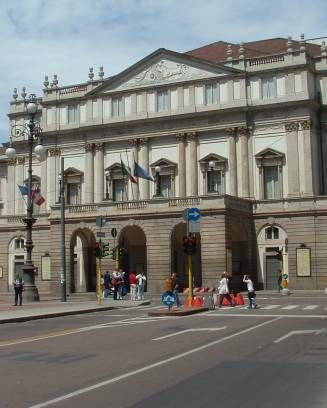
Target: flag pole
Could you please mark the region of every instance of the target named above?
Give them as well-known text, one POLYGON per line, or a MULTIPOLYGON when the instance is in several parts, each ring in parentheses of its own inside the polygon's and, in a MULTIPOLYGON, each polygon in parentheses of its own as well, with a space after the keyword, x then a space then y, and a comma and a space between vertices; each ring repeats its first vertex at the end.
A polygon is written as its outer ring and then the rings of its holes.
MULTIPOLYGON (((131 188, 133 201, 135 201, 134 195, 134 191, 131 180, 130 178, 131 188)), ((129 170, 130 168, 128 156, 127 149, 125 151, 126 153, 127 159, 127 163, 129 170)))

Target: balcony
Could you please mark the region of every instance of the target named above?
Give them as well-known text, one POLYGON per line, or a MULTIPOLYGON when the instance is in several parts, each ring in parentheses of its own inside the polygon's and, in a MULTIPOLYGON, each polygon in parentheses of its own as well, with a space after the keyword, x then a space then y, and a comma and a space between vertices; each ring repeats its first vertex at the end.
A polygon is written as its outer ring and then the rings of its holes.
MULTIPOLYGON (((66 206, 65 211, 65 218, 70 219, 77 219, 87 217, 94 217, 100 215, 114 217, 131 217, 149 215, 179 214, 182 216, 183 211, 187 208, 197 207, 204 211, 223 211, 227 208, 247 212, 251 212, 251 203, 250 201, 229 196, 211 196, 184 197, 176 198, 155 198, 147 200, 141 200, 117 202, 104 202, 97 204, 86 204, 66 206)), ((60 206, 56 205, 51 208, 50 219, 56 219, 60 218, 60 206)))

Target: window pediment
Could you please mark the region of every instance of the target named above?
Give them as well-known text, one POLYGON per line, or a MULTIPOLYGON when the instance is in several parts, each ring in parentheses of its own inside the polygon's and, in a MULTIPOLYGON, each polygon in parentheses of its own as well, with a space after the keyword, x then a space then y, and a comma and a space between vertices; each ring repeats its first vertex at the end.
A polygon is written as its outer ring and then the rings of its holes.
POLYGON ((221 156, 214 153, 211 153, 199 160, 200 167, 202 172, 206 172, 210 170, 209 162, 213 162, 214 164, 214 168, 213 166, 212 170, 219 171, 226 171, 228 161, 227 158, 221 156))
MULTIPOLYGON (((114 163, 106 168, 105 167, 105 172, 107 176, 108 176, 110 180, 113 179, 121 179, 123 178, 122 167, 121 169, 121 164, 120 162, 116 162, 114 163)), ((131 170, 129 166, 125 166, 127 167, 130 172, 131 170)))
POLYGON ((160 167, 160 173, 161 175, 165 175, 169 174, 173 176, 175 175, 177 167, 177 163, 175 163, 167 159, 163 158, 160 159, 154 162, 149 166, 151 170, 153 175, 155 175, 155 167, 158 166, 160 167))
POLYGON ((72 184, 75 183, 81 183, 83 178, 84 174, 83 172, 73 167, 70 167, 66 169, 64 173, 65 173, 65 179, 66 183, 72 184))
POLYGON ((267 148, 255 155, 256 160, 259 167, 265 166, 276 165, 283 165, 284 161, 285 161, 285 157, 284 153, 282 153, 273 149, 269 148, 267 148))

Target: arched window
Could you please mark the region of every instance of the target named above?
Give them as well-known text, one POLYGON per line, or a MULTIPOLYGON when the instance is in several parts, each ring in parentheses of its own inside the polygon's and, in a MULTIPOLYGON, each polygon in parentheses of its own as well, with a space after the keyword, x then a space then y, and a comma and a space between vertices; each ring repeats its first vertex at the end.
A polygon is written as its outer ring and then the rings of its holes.
POLYGON ((278 227, 271 226, 271 227, 266 228, 265 232, 265 236, 266 240, 279 239, 279 231, 278 227))

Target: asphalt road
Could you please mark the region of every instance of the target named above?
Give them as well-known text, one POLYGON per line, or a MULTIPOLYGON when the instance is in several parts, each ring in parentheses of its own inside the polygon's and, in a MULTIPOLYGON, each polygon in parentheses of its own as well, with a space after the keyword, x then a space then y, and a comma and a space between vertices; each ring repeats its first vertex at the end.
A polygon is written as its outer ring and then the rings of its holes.
POLYGON ((149 317, 147 313, 155 308, 156 304, 136 309, 115 310, 84 315, 1 325, 0 330, 0 407, 39 407, 116 407, 120 408, 129 407, 179 407, 196 408, 222 405, 229 408, 278 407, 314 408, 327 406, 327 391, 325 386, 327 374, 327 298, 279 297, 258 298, 259 310, 249 310, 242 308, 225 308, 187 317, 149 317))

